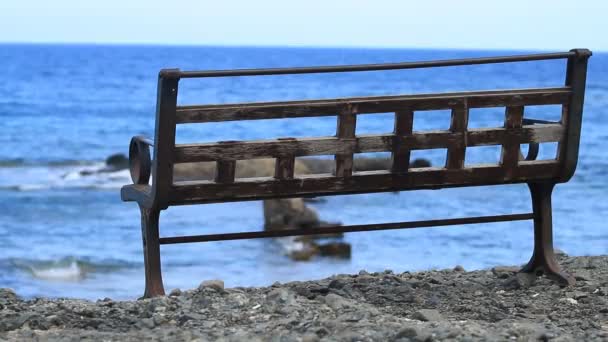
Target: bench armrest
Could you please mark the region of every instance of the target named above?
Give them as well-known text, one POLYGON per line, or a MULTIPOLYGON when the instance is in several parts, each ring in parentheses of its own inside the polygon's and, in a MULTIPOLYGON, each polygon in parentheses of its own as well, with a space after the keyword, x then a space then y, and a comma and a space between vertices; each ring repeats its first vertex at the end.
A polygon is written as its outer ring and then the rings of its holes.
POLYGON ((152 163, 151 164, 150 146, 154 145, 153 141, 143 136, 136 136, 131 139, 129 150, 129 166, 131 178, 134 184, 148 184, 150 178, 152 163))

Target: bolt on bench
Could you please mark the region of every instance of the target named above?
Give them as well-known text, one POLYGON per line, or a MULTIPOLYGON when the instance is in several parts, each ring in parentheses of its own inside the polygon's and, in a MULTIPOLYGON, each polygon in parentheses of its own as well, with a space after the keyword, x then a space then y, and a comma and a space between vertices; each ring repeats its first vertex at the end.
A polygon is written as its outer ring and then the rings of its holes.
POLYGON ((393 229, 469 224, 522 220, 534 220, 534 250, 531 259, 521 272, 543 273, 564 285, 572 284, 575 280, 561 271, 553 253, 551 194, 555 184, 566 182, 573 176, 577 164, 587 67, 591 51, 584 49, 576 49, 568 52, 498 57, 365 65, 183 72, 176 69, 162 70, 159 75, 155 136, 154 141, 138 136, 132 138, 130 146, 130 172, 134 184, 121 188, 122 201, 136 201, 140 207, 145 269, 145 297, 164 295, 161 271, 160 244, 168 244, 393 229), (159 237, 159 213, 170 206, 299 197, 507 184, 527 183, 531 193, 533 213, 329 227, 316 229, 231 233, 176 237, 159 237), (561 87, 334 99, 303 101, 187 106, 177 106, 178 82, 184 78, 196 78, 369 71, 441 67, 497 63, 536 61, 566 58, 565 85, 561 87), (336 136, 190 144, 175 144, 176 125, 196 123, 322 116, 337 116, 337 131, 336 136), (395 126, 393 134, 355 135, 357 114, 395 112, 395 126), (173 181, 173 165, 179 163, 216 162, 216 175, 213 181, 173 181), (294 175, 294 161, 297 156, 334 155, 336 165, 334 174, 294 175), (259 178, 235 178, 236 161, 257 158, 276 158, 275 177, 259 178), (469 109, 489 107, 505 107, 504 127, 468 129, 469 109), (413 115, 424 115, 425 110, 451 110, 450 130, 413 132, 413 115), (353 170, 353 154, 367 152, 392 152, 391 170, 357 172, 353 170), (417 149, 447 148, 446 164, 442 167, 409 168, 410 152, 417 149), (497 165, 464 165, 466 147, 501 145, 501 159, 497 165), (555 122, 524 118, 525 107, 531 105, 562 105, 561 120, 555 122), (536 160, 538 143, 558 142, 557 158, 550 160, 536 160), (520 144, 529 144, 527 156, 522 158, 520 144), (153 159, 149 148, 153 146, 153 159))

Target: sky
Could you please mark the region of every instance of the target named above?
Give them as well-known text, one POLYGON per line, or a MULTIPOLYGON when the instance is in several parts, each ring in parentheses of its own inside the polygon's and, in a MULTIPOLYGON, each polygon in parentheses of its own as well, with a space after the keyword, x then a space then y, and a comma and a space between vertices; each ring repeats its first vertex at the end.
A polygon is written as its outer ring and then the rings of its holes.
POLYGON ((608 51, 608 0, 416 0, 300 0, 100 0, 0 0, 0 42, 14 42, 126 44, 221 45, 288 46, 494 49, 559 50, 582 47, 597 51, 608 51))

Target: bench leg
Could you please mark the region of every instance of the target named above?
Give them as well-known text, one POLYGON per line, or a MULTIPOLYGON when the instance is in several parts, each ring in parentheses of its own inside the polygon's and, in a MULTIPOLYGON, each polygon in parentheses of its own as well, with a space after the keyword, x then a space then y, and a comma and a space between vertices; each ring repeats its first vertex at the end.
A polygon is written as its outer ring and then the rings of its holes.
POLYGON ((161 296, 165 294, 162 278, 160 256, 159 231, 159 224, 160 210, 156 209, 147 209, 140 206, 141 216, 141 222, 143 245, 145 272, 145 287, 144 298, 148 298, 157 296, 161 296))
POLYGON ((556 259, 553 248, 552 223, 552 212, 551 195, 555 184, 548 182, 539 182, 537 183, 528 183, 530 190, 532 199, 534 218, 534 250, 531 258, 527 265, 522 268, 520 272, 529 273, 542 274, 554 280, 563 286, 573 285, 575 281, 571 276, 562 271, 556 259))

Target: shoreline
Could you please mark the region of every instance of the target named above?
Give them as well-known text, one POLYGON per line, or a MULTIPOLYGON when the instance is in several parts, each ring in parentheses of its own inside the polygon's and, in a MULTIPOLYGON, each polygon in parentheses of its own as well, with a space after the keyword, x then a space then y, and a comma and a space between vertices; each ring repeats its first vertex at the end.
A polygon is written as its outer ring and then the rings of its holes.
POLYGON ((562 289, 547 278, 514 273, 518 267, 504 267, 468 272, 457 266, 453 269, 396 274, 390 271, 370 273, 363 271, 356 275, 336 275, 326 279, 288 283, 256 288, 224 288, 223 281, 205 281, 196 289, 186 291, 174 290, 168 296, 134 301, 114 301, 108 298, 94 302, 76 299, 20 299, 12 290, 0 289, 0 340, 141 340, 304 341, 430 341, 453 340, 462 341, 505 340, 598 341, 608 339, 608 256, 570 257, 560 253, 559 258, 563 268, 578 279, 576 285, 562 289))

